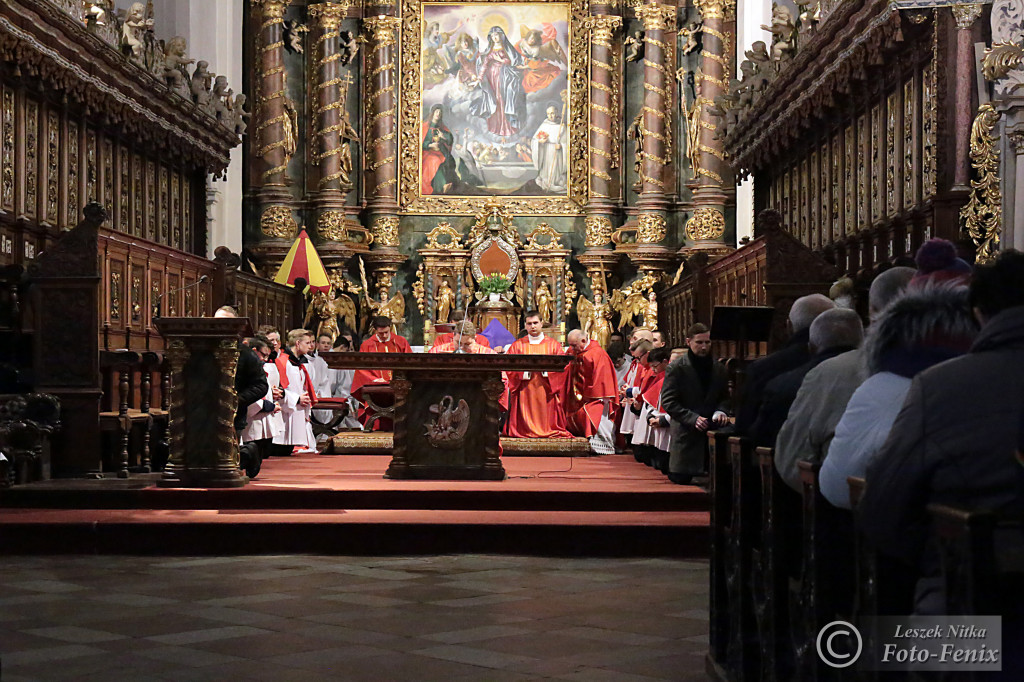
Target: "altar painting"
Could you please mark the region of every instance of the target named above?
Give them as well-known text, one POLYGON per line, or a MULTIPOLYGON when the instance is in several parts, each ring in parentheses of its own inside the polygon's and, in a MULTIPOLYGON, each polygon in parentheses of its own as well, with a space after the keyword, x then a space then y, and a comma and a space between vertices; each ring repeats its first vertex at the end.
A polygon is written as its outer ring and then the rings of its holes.
POLYGON ((473 212, 472 197, 549 198, 548 206, 560 213, 577 205, 569 203, 574 177, 571 151, 574 143, 573 117, 580 115, 583 102, 576 102, 580 90, 572 81, 573 50, 572 3, 553 2, 490 2, 482 3, 417 3, 419 31, 403 28, 405 73, 416 73, 420 79, 414 92, 403 92, 403 204, 413 203, 426 210, 448 211, 453 198, 458 212, 473 212), (416 64, 409 64, 412 45, 417 45, 416 64))

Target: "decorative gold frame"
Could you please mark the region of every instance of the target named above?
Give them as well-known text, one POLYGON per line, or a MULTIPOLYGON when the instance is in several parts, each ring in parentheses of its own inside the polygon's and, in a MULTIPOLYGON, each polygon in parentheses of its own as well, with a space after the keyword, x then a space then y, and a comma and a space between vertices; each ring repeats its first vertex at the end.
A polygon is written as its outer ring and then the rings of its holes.
POLYGON ((401 36, 401 76, 399 99, 400 122, 399 179, 399 204, 401 214, 422 214, 476 215, 484 211, 485 203, 493 197, 421 196, 419 188, 419 133, 421 122, 421 80, 422 6, 428 4, 510 4, 518 2, 567 4, 569 8, 569 131, 569 191, 566 197, 541 196, 533 197, 497 197, 506 208, 516 215, 579 215, 588 199, 588 129, 589 89, 589 33, 585 27, 590 0, 478 0, 463 2, 429 2, 425 0, 403 0, 401 4, 402 29, 401 36))

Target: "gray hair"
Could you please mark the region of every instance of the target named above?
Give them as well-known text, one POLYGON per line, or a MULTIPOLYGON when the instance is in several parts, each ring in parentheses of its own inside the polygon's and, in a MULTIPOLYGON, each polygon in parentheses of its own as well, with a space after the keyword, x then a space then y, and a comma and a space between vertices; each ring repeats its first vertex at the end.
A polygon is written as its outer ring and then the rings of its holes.
POLYGON ((970 309, 968 288, 961 283, 947 281, 943 282, 931 282, 905 290, 881 312, 873 323, 865 342, 865 355, 869 374, 875 374, 882 370, 882 362, 886 353, 897 348, 912 350, 939 343, 967 345, 978 333, 978 327, 970 309))
POLYGON ((863 340, 864 333, 862 321, 855 311, 847 309, 838 308, 821 313, 810 325, 810 337, 809 342, 816 354, 833 348, 844 347, 858 347, 863 340))
POLYGON ((581 329, 572 329, 568 334, 566 338, 567 342, 571 343, 577 340, 589 340, 589 335, 581 329))
POLYGON ((880 313, 898 296, 904 291, 916 272, 912 267, 898 266, 889 269, 878 275, 872 282, 869 289, 869 303, 870 315, 872 319, 880 313))
POLYGON ((789 314, 789 320, 794 333, 802 331, 809 328, 814 320, 822 313, 836 307, 834 302, 828 297, 821 294, 811 294, 797 299, 792 305, 789 314))

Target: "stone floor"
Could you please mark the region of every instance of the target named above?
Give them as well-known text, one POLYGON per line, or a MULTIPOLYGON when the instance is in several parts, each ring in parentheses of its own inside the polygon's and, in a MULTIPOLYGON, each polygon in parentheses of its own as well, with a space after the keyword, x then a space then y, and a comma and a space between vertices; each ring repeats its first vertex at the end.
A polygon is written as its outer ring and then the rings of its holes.
POLYGON ((98 556, 5 557, 0 565, 0 681, 9 682, 32 680, 178 680, 272 680, 276 682, 330 680, 493 682, 542 679, 622 682, 703 680, 707 633, 707 562, 658 559, 578 559, 461 555, 408 558, 281 556, 190 558, 98 556))

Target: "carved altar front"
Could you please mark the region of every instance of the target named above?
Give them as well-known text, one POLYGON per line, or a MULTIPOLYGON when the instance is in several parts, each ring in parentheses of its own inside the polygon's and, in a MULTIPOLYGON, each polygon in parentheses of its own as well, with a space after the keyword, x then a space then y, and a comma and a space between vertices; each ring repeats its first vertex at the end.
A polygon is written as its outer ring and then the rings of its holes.
POLYGON ((393 455, 385 476, 394 479, 461 480, 504 480, 505 472, 500 460, 499 433, 500 399, 505 389, 501 376, 501 371, 560 372, 571 362, 571 356, 474 354, 330 353, 323 353, 323 357, 331 368, 388 369, 394 371, 390 384, 395 396, 393 455))

